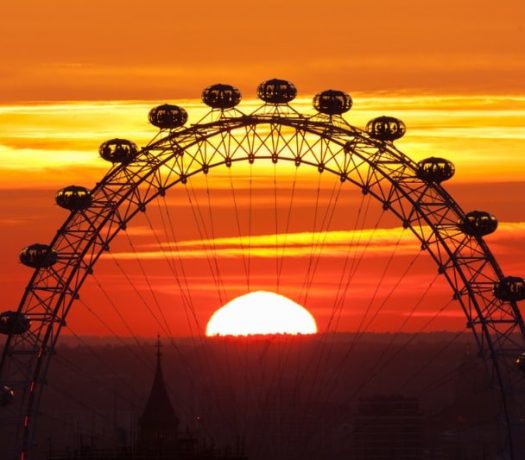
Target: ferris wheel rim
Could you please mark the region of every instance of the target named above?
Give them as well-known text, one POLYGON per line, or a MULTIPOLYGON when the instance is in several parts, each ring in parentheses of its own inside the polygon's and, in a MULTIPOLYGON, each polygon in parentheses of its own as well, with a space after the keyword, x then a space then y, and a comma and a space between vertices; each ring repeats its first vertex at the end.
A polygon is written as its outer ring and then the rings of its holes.
MULTIPOLYGON (((179 141, 185 137, 195 136, 195 143, 225 133, 230 136, 238 128, 257 126, 261 124, 287 126, 297 131, 302 130, 342 146, 344 141, 335 140, 335 134, 343 136, 351 136, 369 147, 386 150, 390 153, 398 156, 399 161, 416 175, 418 165, 390 143, 383 143, 369 137, 366 132, 350 125, 334 126, 331 119, 319 120, 304 117, 266 116, 243 115, 239 117, 223 118, 217 121, 201 125, 196 125, 171 132, 140 150, 139 155, 135 161, 112 168, 96 186, 92 191, 93 195, 104 192, 104 187, 120 173, 125 172, 137 162, 149 160, 148 156, 156 149, 166 146, 172 153, 161 162, 154 162, 147 175, 141 175, 142 168, 132 177, 138 177, 139 182, 133 182, 127 193, 123 194, 118 202, 111 202, 110 211, 95 230, 93 237, 89 240, 80 254, 75 253, 77 261, 72 270, 54 307, 40 342, 42 349, 46 349, 50 340, 54 346, 77 294, 92 268, 106 248, 101 248, 83 274, 77 288, 72 291, 70 287, 74 278, 81 269, 86 253, 93 247, 103 228, 118 212, 122 205, 131 203, 133 192, 163 165, 178 155, 185 154, 188 146, 179 151, 179 141), (70 295, 67 306, 63 307, 64 315, 59 315, 63 299, 70 295), (53 329, 58 317, 58 325, 53 329), (200 136, 201 131, 208 134, 200 136)), ((136 209, 121 220, 121 224, 106 242, 110 243, 125 227, 148 203, 156 199, 176 184, 183 183, 194 175, 205 173, 203 167, 192 172, 183 179, 182 175, 167 186, 152 193, 148 200, 137 203, 136 209)), ((445 199, 449 208, 459 217, 466 215, 459 206, 440 184, 425 184, 445 199)), ((490 332, 483 320, 480 332, 487 341, 492 361, 499 379, 501 380, 497 350, 494 350, 490 332)), ((83 210, 70 213, 49 246, 54 247, 66 233, 67 226, 80 216, 89 221, 83 210)), ((46 372, 50 357, 43 353, 37 359, 31 382, 35 384, 46 372)), ((477 239, 482 251, 496 274, 501 277, 502 272, 490 250, 482 238, 477 239)), ((33 274, 21 300, 17 311, 23 313, 34 284, 40 274, 40 270, 36 269, 33 274)), ((378 172, 396 189, 401 185, 378 165, 371 160, 361 157, 374 172, 378 172)), ((36 393, 31 392, 27 411, 30 415, 35 410, 34 403, 38 404, 42 385, 38 384, 36 393)), ((516 315, 516 322, 520 331, 524 330, 523 322, 515 302, 511 302, 512 310, 516 315)), ((484 319, 484 312, 477 304, 475 293, 468 289, 467 294, 470 299, 474 298, 474 306, 480 319, 484 319)), ((10 351, 12 336, 9 336, 4 347, 0 371, 3 371, 3 364, 10 351)), ((461 300, 462 294, 456 290, 445 271, 449 284, 460 302, 463 311, 469 320, 468 314, 461 300)), ((343 180, 360 185, 327 166, 322 170, 337 175, 343 180)), ((208 167, 213 168, 229 164, 224 159, 208 167)), ((250 157, 240 157, 231 160, 230 167, 233 162, 249 161, 250 157)), ((314 167, 321 165, 301 160, 301 164, 314 167)), ((381 197, 372 191, 367 190, 375 199, 381 202, 381 197)), ((408 227, 416 237, 420 237, 408 221, 408 227)), ((426 215, 421 211, 421 217, 432 226, 426 215)), ((438 262, 427 245, 424 249, 438 262)), ((279 157, 278 160, 294 161, 293 158, 279 157)), ((271 157, 259 156, 254 160, 271 159, 271 157)), ((455 260, 454 252, 449 251, 450 259, 455 260)), ((389 208, 397 217, 402 218, 393 209, 389 208)), ((441 240, 441 244, 448 250, 446 242, 441 240)), ((360 155, 354 150, 351 155, 360 155)), ((469 280, 464 277, 465 286, 469 280)))

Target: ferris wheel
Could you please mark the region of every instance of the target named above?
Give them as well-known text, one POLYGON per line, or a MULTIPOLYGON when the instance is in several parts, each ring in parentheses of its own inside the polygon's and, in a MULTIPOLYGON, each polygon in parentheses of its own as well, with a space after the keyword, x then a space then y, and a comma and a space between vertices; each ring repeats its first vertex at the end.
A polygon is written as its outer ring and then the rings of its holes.
POLYGON ((525 298, 525 280, 504 274, 483 238, 497 229, 497 219, 488 212, 476 210, 465 213, 441 184, 454 176, 454 165, 444 158, 432 157, 416 162, 395 147, 394 142, 406 133, 402 120, 386 116, 373 118, 364 129, 350 125, 343 116, 352 106, 352 98, 343 91, 327 90, 316 95, 313 102, 317 114, 305 116, 290 105, 297 93, 293 83, 273 78, 259 85, 257 93, 263 104, 250 114, 238 109, 242 94, 234 87, 221 83, 204 89, 202 100, 212 110, 198 123, 187 126, 188 113, 179 106, 165 104, 150 110, 149 121, 160 130, 153 140, 141 149, 129 140, 114 138, 100 145, 99 155, 113 166, 93 189, 72 185, 56 192, 56 203, 70 213, 50 244, 31 244, 20 253, 21 262, 34 270, 17 309, 0 314, 0 332, 7 335, 0 366, 2 397, 2 421, 5 426, 16 427, 13 439, 13 459, 30 460, 35 427, 47 372, 60 336, 72 308, 79 300, 81 287, 95 272, 95 267, 132 220, 137 219, 174 190, 189 186, 192 181, 212 174, 216 168, 231 170, 242 163, 254 169, 260 164, 270 165, 277 173, 282 164, 294 168, 299 174, 306 169, 334 179, 340 188, 358 190, 361 196, 379 205, 379 209, 396 219, 434 263, 439 277, 448 284, 454 304, 461 311, 489 371, 491 384, 497 389, 502 409, 500 419, 505 438, 505 459, 520 459, 522 420, 525 327, 517 302, 525 298))

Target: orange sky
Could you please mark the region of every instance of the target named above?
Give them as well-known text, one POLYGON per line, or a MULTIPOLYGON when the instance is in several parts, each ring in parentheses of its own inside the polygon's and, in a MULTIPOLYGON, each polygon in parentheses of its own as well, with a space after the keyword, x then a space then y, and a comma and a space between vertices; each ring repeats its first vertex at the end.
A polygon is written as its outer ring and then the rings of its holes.
MULTIPOLYGON (((258 82, 276 76, 291 79, 299 89, 301 98, 295 104, 301 111, 310 111, 311 95, 330 86, 351 92, 355 106, 346 118, 362 128, 368 119, 385 113, 402 118, 408 124, 407 136, 398 142, 399 148, 416 160, 435 155, 450 158, 457 166, 457 177, 448 186, 464 209, 488 209, 502 221, 499 232, 488 239, 506 273, 521 275, 525 255, 521 242, 525 233, 525 4, 521 0, 441 2, 400 1, 351 4, 347 0, 311 3, 266 1, 257 5, 239 0, 220 2, 144 1, 126 0, 73 2, 63 0, 10 2, 3 6, 0 18, 0 219, 3 263, 0 269, 1 304, 14 309, 29 276, 29 271, 17 262, 17 252, 24 244, 49 241, 66 214, 53 204, 54 190, 74 182, 91 187, 109 166, 97 156, 98 145, 107 138, 127 137, 144 146, 156 130, 146 122, 148 108, 165 101, 175 101, 188 109, 192 123, 206 113, 198 98, 204 87, 219 80, 237 85, 244 92, 243 110, 250 111, 258 104, 253 100, 258 82)), ((329 314, 327 299, 334 297, 333 277, 338 274, 328 261, 320 281, 308 296, 309 306, 324 322, 329 314)), ((200 296, 201 320, 204 321, 219 306, 216 290, 197 278, 198 262, 189 275, 200 296)), ((163 302, 173 302, 173 281, 158 262, 147 262, 163 302)), ((370 255, 354 297, 365 299, 374 288, 373 262, 382 257, 382 267, 389 255, 370 255)), ((405 312, 399 305, 410 299, 410 282, 376 327, 381 331, 392 318, 403 318, 405 312)), ((105 333, 88 314, 77 309, 76 333, 105 333)), ((225 279, 232 285, 229 295, 241 294, 247 282, 230 266, 223 267, 225 279)), ((293 295, 293 283, 305 277, 293 256, 286 262, 291 277, 283 290, 293 295)), ((379 239, 376 248, 395 244, 400 232, 393 221, 383 224, 386 240, 379 239)), ((429 282, 433 268, 424 262, 410 280, 419 286, 429 282)), ((430 304, 418 316, 424 320, 432 309, 441 306, 445 290, 438 285, 430 304)), ((210 185, 216 190, 217 207, 228 202, 225 177, 210 185)), ((444 315, 438 327, 458 327, 463 321, 456 311, 444 315)), ((133 239, 141 250, 151 254, 140 232, 148 223, 138 222, 133 239)), ((273 180, 271 168, 259 173, 262 185, 257 200, 265 200, 265 182, 273 180)), ((97 305, 96 285, 86 286, 86 299, 97 305)), ((296 217, 296 233, 313 231, 303 225, 307 218, 296 217)), ((404 265, 402 258, 384 286, 390 286, 404 265)), ((137 333, 156 334, 155 323, 138 327, 137 333)), ((116 297, 130 286, 115 277, 116 297)), ((114 259, 124 260, 131 250, 123 244, 114 259)), ((234 228, 225 226, 219 236, 237 238, 234 228)), ((262 279, 269 268, 263 261, 254 269, 262 279)), ((199 240, 195 228, 183 235, 185 240, 199 240)), ((106 269, 107 280, 116 275, 115 265, 106 269)), ((349 230, 341 225, 328 229, 331 232, 349 230)), ((350 314, 345 327, 356 327, 350 314)))
POLYGON ((186 98, 198 96, 200 89, 212 82, 232 79, 245 93, 253 95, 256 81, 274 76, 284 76, 294 81, 302 92, 312 93, 323 87, 344 87, 351 91, 431 92, 523 94, 525 82, 525 63, 523 45, 525 41, 525 3, 520 0, 465 0, 459 1, 377 0, 372 3, 337 0, 310 2, 268 0, 256 3, 240 0, 181 2, 170 0, 86 0, 72 2, 67 0, 21 0, 4 3, 0 20, 0 42, 2 46, 0 81, 0 101, 186 98))

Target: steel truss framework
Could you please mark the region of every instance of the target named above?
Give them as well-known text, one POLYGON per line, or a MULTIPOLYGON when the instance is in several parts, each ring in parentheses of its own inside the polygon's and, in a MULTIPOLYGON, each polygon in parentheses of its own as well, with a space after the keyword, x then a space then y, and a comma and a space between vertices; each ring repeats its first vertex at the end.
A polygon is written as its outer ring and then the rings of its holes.
POLYGON ((221 166, 231 167, 237 162, 245 161, 256 164, 263 159, 278 162, 293 162, 298 167, 312 166, 320 172, 335 174, 341 182, 355 185, 399 218, 404 228, 409 229, 436 263, 438 272, 446 278, 473 334, 490 371, 492 384, 501 392, 502 422, 507 438, 506 458, 514 458, 521 449, 516 431, 521 409, 516 402, 516 388, 522 384, 521 377, 511 364, 524 347, 525 328, 516 303, 499 301, 493 294, 493 284, 504 276, 483 238, 466 235, 457 225, 466 214, 441 185, 418 178, 418 165, 389 142, 377 141, 365 131, 350 125, 341 117, 318 114, 309 118, 286 105, 265 105, 248 116, 236 109, 223 110, 215 109, 197 125, 162 131, 128 164, 115 164, 91 192, 93 201, 88 209, 71 212, 50 244, 58 254, 58 262, 51 267, 35 269, 17 309, 31 320, 32 328, 26 334, 9 336, 3 351, 0 370, 2 384, 18 389, 15 403, 1 415, 5 424, 18 427, 14 458, 26 459, 30 451, 39 403, 46 380, 46 373, 62 328, 84 282, 93 272, 96 262, 137 213, 145 212, 148 204, 177 184, 180 188, 196 174, 206 174, 213 168, 221 166))

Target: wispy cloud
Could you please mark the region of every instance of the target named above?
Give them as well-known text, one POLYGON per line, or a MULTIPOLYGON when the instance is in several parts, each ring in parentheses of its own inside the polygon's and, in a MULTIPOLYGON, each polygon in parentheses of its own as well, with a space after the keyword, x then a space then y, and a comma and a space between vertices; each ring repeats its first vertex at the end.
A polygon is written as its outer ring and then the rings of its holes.
MULTIPOLYGON (((351 124, 363 127, 367 121, 387 110, 407 123, 409 135, 399 141, 400 148, 410 154, 426 156, 442 151, 451 152, 449 157, 457 165, 457 179, 473 181, 521 179, 520 173, 525 163, 521 153, 525 132, 520 122, 525 114, 525 98, 518 96, 440 96, 439 100, 430 96, 406 96, 372 97, 363 94, 359 96, 359 105, 352 110, 351 124), (501 152, 497 157, 493 151, 501 152)), ((123 137, 131 139, 139 145, 146 145, 158 132, 146 122, 147 112, 159 101, 80 102, 0 105, 0 151, 1 169, 17 172, 18 178, 9 179, 20 183, 20 177, 26 177, 28 168, 34 170, 75 168, 79 165, 98 169, 96 173, 89 176, 94 181, 100 179, 102 169, 107 169, 107 164, 98 157, 97 149, 99 144, 108 138, 123 137)), ((200 101, 184 99, 176 102, 189 109, 190 122, 197 122, 208 110, 200 101)), ((312 110, 310 98, 300 98, 293 102, 298 110, 308 113, 312 110)), ((254 172, 259 172, 266 178, 273 173, 273 164, 268 167, 263 161, 255 163, 254 172)), ((243 110, 248 113, 260 105, 260 100, 243 100, 243 110)), ((235 174, 247 172, 243 164, 235 164, 235 174)), ((224 174, 224 169, 213 170, 213 181, 224 174)), ((279 166, 279 174, 287 174, 283 161, 279 166)), ((302 168, 301 175, 308 172, 309 168, 302 168)))
MULTIPOLYGON (((161 245, 149 244, 138 246, 136 252, 121 251, 112 253, 111 258, 136 260, 137 254, 143 259, 162 259, 174 257, 184 259, 213 258, 239 258, 243 257, 264 258, 273 258, 288 257, 297 258, 320 254, 324 257, 346 257, 350 251, 357 254, 366 252, 367 256, 383 256, 395 251, 397 255, 406 255, 415 254, 421 250, 420 244, 411 232, 400 227, 345 231, 305 232, 270 234, 247 236, 224 237, 166 242, 161 245)), ((525 222, 505 222, 500 224, 497 232, 487 238, 490 247, 500 253, 515 247, 516 240, 522 240, 525 236, 525 222)), ((147 233, 148 229, 144 227, 137 234, 147 233)))
MULTIPOLYGON (((272 234, 192 240, 164 243, 160 249, 155 245, 143 245, 139 251, 140 257, 146 259, 159 259, 168 257, 187 258, 234 258, 243 257, 266 258, 289 257, 305 257, 322 252, 323 257, 346 257, 349 251, 360 253, 366 250, 368 254, 380 254, 389 253, 396 249, 399 254, 413 253, 419 250, 419 245, 412 234, 400 228, 367 229, 359 231, 344 231, 310 232, 272 234)), ((134 252, 112 252, 112 257, 123 259, 135 259, 138 255, 134 252)))

